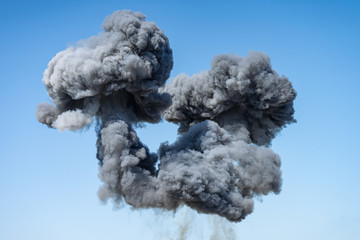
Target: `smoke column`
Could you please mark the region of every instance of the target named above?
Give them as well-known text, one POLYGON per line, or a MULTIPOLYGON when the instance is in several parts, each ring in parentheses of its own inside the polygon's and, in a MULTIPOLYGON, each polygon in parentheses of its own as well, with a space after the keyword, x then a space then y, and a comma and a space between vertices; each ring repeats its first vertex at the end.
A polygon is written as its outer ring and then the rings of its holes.
POLYGON ((267 147, 275 136, 283 127, 295 121, 293 104, 296 94, 287 78, 279 75, 272 69, 269 57, 259 52, 252 52, 244 58, 236 55, 218 55, 211 61, 211 69, 192 76, 181 74, 165 86, 173 65, 172 51, 168 39, 155 23, 146 21, 142 13, 125 10, 115 12, 106 18, 103 24, 104 32, 80 42, 57 54, 49 63, 44 73, 43 81, 53 104, 43 103, 39 105, 36 114, 38 121, 52 128, 63 130, 79 130, 96 121, 98 137, 96 145, 99 162, 99 176, 103 183, 98 193, 101 200, 124 201, 135 208, 158 208, 173 210, 184 204, 202 213, 217 214, 235 222, 240 221, 253 210, 253 196, 280 192, 281 186, 280 157, 267 147), (139 139, 134 129, 141 122, 158 123, 162 118, 179 125, 179 137, 175 143, 162 143, 157 154, 151 152, 139 139))

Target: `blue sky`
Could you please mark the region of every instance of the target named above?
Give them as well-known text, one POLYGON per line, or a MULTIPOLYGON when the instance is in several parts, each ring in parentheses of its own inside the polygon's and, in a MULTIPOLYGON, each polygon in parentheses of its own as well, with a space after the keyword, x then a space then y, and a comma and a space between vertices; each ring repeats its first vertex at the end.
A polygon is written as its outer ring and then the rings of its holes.
MULTIPOLYGON (((48 62, 58 52, 80 40, 101 32, 101 25, 105 17, 120 9, 129 9, 143 12, 149 21, 155 21, 168 37, 174 56, 174 66, 171 77, 183 72, 191 74, 210 68, 210 61, 216 54, 233 53, 244 56, 251 50, 263 51, 270 56, 275 70, 289 77, 298 93, 295 105, 297 123, 283 130, 273 142, 272 149, 282 157, 283 185, 281 195, 269 195, 255 202, 255 211, 242 222, 231 226, 239 239, 335 239, 356 240, 360 235, 360 159, 358 151, 360 129, 359 125, 360 51, 360 1, 151 1, 13 1, 3 0, 0 4, 0 57, 1 83, 0 105, 2 130, 0 158, 0 239, 175 239, 178 223, 185 213, 191 216, 190 228, 202 231, 205 238, 212 227, 205 216, 182 210, 174 217, 172 213, 156 213, 151 210, 133 212, 126 206, 114 211, 112 204, 101 205, 96 194, 100 182, 97 176, 96 135, 93 128, 82 132, 66 132, 60 133, 37 122, 35 116, 36 104, 50 100, 41 79, 48 62)), ((176 126, 166 123, 151 125, 139 130, 140 137, 154 152, 162 141, 173 141, 176 137, 176 126)))

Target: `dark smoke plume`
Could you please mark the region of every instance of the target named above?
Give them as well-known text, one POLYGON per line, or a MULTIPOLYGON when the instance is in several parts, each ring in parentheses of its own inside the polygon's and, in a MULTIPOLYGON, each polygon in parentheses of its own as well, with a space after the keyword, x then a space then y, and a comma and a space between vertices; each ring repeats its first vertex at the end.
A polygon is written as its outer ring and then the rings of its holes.
POLYGON ((169 76, 173 64, 172 51, 167 37, 155 24, 144 20, 145 16, 139 12, 117 11, 103 21, 104 32, 79 43, 57 54, 49 63, 44 75, 43 81, 54 105, 46 103, 40 104, 36 113, 38 121, 58 130, 77 130, 88 126, 95 118, 98 125, 97 156, 100 162, 100 177, 104 184, 99 191, 99 198, 104 201, 111 198, 117 201, 124 201, 136 208, 160 208, 172 210, 184 204, 200 212, 220 215, 231 221, 240 221, 253 210, 253 197, 257 195, 280 192, 281 182, 280 157, 267 147, 275 136, 284 126, 295 121, 293 103, 296 94, 287 78, 279 75, 272 69, 269 57, 262 53, 253 52, 244 58, 233 55, 220 55, 213 58, 211 70, 190 76, 182 74, 173 79, 170 84, 164 85, 169 76), (134 129, 141 122, 158 123, 163 118, 179 125, 179 137, 174 144, 162 143, 157 154, 153 153, 140 141, 134 129))

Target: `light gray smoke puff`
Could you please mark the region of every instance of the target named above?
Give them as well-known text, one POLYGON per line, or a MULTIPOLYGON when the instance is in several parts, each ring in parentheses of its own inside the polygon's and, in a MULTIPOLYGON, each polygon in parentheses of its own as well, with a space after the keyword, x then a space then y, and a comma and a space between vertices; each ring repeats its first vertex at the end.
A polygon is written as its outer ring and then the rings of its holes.
POLYGON ((154 23, 144 21, 144 14, 127 11, 117 11, 105 19, 103 26, 105 32, 81 42, 77 45, 59 53, 50 62, 45 72, 43 81, 55 106, 47 103, 39 105, 37 113, 38 121, 54 128, 76 130, 85 127, 96 117, 98 124, 97 157, 100 161, 99 176, 104 183, 99 192, 99 197, 104 201, 110 198, 116 201, 125 201, 135 208, 161 208, 171 210, 185 204, 201 212, 221 215, 231 221, 240 221, 253 210, 253 196, 271 193, 279 193, 281 186, 280 158, 267 147, 272 139, 285 125, 293 122, 293 101, 296 94, 287 78, 279 75, 271 68, 270 61, 266 55, 256 52, 251 53, 245 58, 232 55, 217 55, 212 62, 212 69, 190 77, 184 74, 179 75, 169 84, 164 86, 172 67, 172 54, 167 37, 154 23), (157 122, 161 120, 161 114, 169 121, 179 124, 179 137, 174 144, 162 143, 157 154, 150 153, 149 149, 139 140, 133 128, 140 122, 157 122))

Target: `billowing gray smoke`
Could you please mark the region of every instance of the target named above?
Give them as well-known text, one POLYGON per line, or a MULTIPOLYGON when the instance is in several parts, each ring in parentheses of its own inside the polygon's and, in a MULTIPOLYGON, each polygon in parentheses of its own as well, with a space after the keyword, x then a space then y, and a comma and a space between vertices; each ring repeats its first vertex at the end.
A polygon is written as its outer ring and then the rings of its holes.
POLYGON ((53 128, 75 130, 81 129, 89 125, 95 117, 98 126, 97 157, 100 162, 100 177, 104 184, 99 191, 100 198, 104 201, 111 198, 117 201, 125 201, 135 208, 161 208, 171 210, 185 204, 200 212, 216 214, 226 217, 229 221, 240 221, 253 210, 253 197, 257 195, 280 192, 281 182, 280 157, 267 147, 276 134, 287 124, 294 122, 293 113, 293 101, 296 94, 287 78, 279 75, 272 69, 269 58, 263 53, 253 52, 244 58, 233 55, 220 55, 213 58, 211 70, 191 76, 181 74, 164 87, 173 65, 172 54, 167 37, 154 23, 145 21, 145 16, 139 12, 117 11, 103 21, 104 32, 81 42, 59 53, 50 62, 44 74, 43 81, 54 104, 43 103, 39 105, 37 112, 37 120, 53 128), (174 144, 162 143, 157 154, 150 152, 137 136, 134 127, 141 122, 158 123, 162 117, 179 125, 179 138, 174 144))

